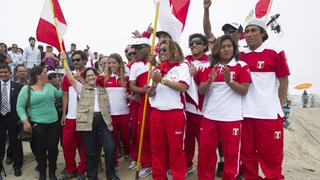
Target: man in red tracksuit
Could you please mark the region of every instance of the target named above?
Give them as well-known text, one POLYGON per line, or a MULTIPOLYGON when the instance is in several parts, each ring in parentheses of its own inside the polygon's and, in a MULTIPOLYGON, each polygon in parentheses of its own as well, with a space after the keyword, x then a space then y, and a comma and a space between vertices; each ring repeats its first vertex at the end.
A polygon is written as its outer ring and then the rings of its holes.
POLYGON ((282 173, 283 149, 284 142, 283 137, 283 126, 282 121, 283 113, 282 108, 285 102, 288 84, 288 75, 290 75, 284 52, 268 47, 264 41, 268 39, 265 22, 259 19, 252 19, 247 22, 245 29, 245 38, 249 49, 245 49, 241 54, 241 60, 247 63, 251 72, 252 82, 249 87, 247 95, 244 97, 243 108, 243 113, 244 119, 242 125, 242 141, 241 150, 242 172, 246 180, 257 179, 262 179, 258 173, 258 167, 260 166, 266 179, 282 180, 284 177, 282 173))
MULTIPOLYGON (((74 177, 78 176, 78 179, 84 179, 85 177, 84 175, 86 171, 86 160, 85 145, 79 134, 76 130, 76 123, 77 103, 78 99, 77 94, 71 83, 65 75, 62 84, 63 96, 62 101, 63 99, 63 113, 61 123, 64 127, 63 128, 63 137, 62 141, 64 157, 66 165, 66 173, 62 176, 62 180, 70 179, 74 177), (76 151, 79 147, 80 153, 80 161, 78 167, 77 167, 75 159, 76 157, 76 151), (66 113, 67 108, 68 112, 66 113)), ((87 59, 85 54, 81 51, 75 51, 72 55, 73 64, 77 72, 75 72, 75 77, 78 77, 84 70, 87 59)))
MULTIPOLYGON (((150 50, 150 41, 146 38, 138 38, 136 43, 131 44, 135 49, 137 54, 136 56, 136 60, 131 66, 129 80, 130 86, 130 90, 134 93, 139 94, 141 101, 139 105, 138 118, 138 124, 137 137, 139 141, 140 135, 142 122, 143 111, 145 96, 146 91, 147 93, 147 81, 148 67, 149 65, 146 60, 147 60, 150 50)), ((141 164, 142 168, 139 174, 140 177, 145 177, 151 174, 152 170, 151 169, 151 156, 150 133, 150 121, 149 119, 151 107, 148 101, 146 112, 145 127, 144 132, 142 152, 141 160, 141 164)))

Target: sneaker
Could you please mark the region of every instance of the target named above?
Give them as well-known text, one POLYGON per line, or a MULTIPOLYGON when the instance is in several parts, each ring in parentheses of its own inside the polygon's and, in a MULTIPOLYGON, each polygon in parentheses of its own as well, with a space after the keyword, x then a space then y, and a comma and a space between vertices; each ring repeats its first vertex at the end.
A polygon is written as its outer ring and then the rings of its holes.
POLYGON ((193 166, 189 166, 187 169, 187 173, 188 175, 193 173, 194 171, 195 173, 196 168, 192 165, 193 166))
POLYGON ((149 167, 145 168, 144 167, 141 171, 140 169, 139 176, 141 178, 142 178, 146 177, 152 173, 152 169, 149 167))
POLYGON ((218 177, 222 177, 223 170, 224 164, 224 162, 219 162, 218 165, 216 172, 216 176, 218 177))
POLYGON ((77 180, 85 180, 85 178, 86 178, 84 174, 78 173, 77 178, 77 180))
POLYGON ((129 165, 128 169, 132 171, 132 170, 136 169, 137 163, 136 161, 131 161, 130 165, 129 165))
POLYGON ((78 176, 77 175, 76 173, 70 173, 66 172, 66 173, 62 175, 59 179, 60 180, 66 180, 71 179, 78 176))

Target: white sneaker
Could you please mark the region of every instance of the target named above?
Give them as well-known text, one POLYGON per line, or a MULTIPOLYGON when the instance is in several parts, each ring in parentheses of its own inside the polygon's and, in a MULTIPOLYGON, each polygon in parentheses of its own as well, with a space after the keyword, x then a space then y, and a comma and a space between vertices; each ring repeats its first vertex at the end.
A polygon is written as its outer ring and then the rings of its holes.
POLYGON ((137 163, 136 161, 131 161, 130 165, 129 165, 128 169, 132 171, 132 170, 136 169, 137 163))
POLYGON ((196 169, 193 165, 191 167, 190 165, 187 169, 187 175, 192 174, 196 169))
POLYGON ((139 177, 144 178, 142 177, 146 177, 152 173, 152 169, 148 167, 149 168, 142 168, 144 169, 140 170, 139 175, 139 177))

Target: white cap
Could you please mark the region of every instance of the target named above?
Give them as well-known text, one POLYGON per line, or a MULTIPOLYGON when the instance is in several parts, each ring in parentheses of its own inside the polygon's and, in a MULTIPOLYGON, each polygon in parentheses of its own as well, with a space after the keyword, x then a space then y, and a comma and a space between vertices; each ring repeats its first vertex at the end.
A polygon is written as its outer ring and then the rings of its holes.
POLYGON ((251 18, 253 19, 248 20, 246 23, 245 29, 247 26, 254 25, 258 26, 262 28, 267 32, 267 27, 265 21, 261 19, 255 18, 251 18))
POLYGON ((131 45, 139 45, 146 44, 150 46, 151 46, 151 44, 148 38, 147 38, 141 37, 143 38, 135 38, 134 42, 131 43, 131 45))
POLYGON ((245 29, 249 26, 252 25, 254 25, 262 28, 266 33, 266 34, 263 40, 264 41, 268 39, 268 36, 266 22, 264 20, 256 18, 253 18, 251 19, 246 22, 245 29))
POLYGON ((52 70, 49 70, 47 73, 47 75, 52 74, 56 74, 56 72, 52 70))

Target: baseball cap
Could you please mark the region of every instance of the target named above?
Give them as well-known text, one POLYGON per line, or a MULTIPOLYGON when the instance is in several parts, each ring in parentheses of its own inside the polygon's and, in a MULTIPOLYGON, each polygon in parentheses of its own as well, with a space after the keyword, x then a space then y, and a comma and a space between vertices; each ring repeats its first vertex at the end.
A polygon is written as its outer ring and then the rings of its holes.
POLYGON ((158 37, 158 39, 161 35, 165 35, 169 36, 170 39, 172 39, 171 35, 167 32, 165 31, 157 31, 156 33, 156 37, 158 37))
POLYGON ((135 39, 131 44, 132 46, 145 44, 149 46, 151 46, 151 44, 148 38, 145 38, 141 37, 143 38, 135 38, 135 39))
POLYGON ((233 22, 229 22, 231 23, 227 23, 222 26, 222 31, 226 31, 230 29, 231 28, 238 30, 238 32, 242 33, 243 31, 243 26, 242 28, 241 24, 233 22))
POLYGON ((253 18, 249 20, 246 22, 245 28, 246 28, 251 25, 259 26, 260 27, 266 32, 266 37, 265 35, 264 40, 267 40, 268 39, 267 28, 265 21, 261 19, 255 18, 253 18))
POLYGON ((54 71, 51 70, 47 72, 48 78, 50 80, 53 78, 57 77, 57 73, 54 71))

